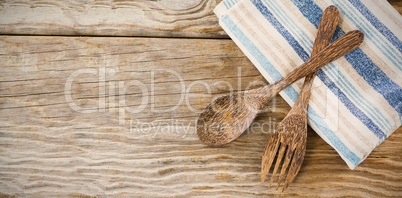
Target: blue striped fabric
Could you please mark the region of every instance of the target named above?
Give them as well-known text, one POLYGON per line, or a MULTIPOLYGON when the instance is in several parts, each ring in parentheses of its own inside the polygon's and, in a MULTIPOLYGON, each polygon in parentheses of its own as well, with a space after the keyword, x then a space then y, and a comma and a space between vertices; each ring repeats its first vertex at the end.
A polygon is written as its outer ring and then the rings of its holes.
MULTIPOLYGON (((368 0, 363 2, 359 0, 254 0, 225 0, 216 7, 215 11, 223 28, 255 65, 267 80, 271 83, 281 78, 290 71, 289 64, 280 60, 286 60, 291 63, 301 63, 307 61, 311 52, 317 28, 324 9, 330 5, 336 5, 341 13, 341 22, 337 28, 333 40, 337 39, 350 30, 359 29, 366 35, 363 45, 340 59, 319 70, 315 81, 323 85, 313 90, 308 110, 309 124, 322 138, 335 148, 352 170, 367 157, 371 151, 383 141, 401 125, 402 105, 402 41, 402 20, 400 15, 385 1, 368 0), (274 59, 269 53, 279 52, 284 50, 286 54, 275 54, 281 59, 274 59)), ((301 84, 295 84, 285 89, 280 95, 291 105, 296 101, 301 84)), ((296 68, 298 64, 293 64, 290 68, 296 68)))

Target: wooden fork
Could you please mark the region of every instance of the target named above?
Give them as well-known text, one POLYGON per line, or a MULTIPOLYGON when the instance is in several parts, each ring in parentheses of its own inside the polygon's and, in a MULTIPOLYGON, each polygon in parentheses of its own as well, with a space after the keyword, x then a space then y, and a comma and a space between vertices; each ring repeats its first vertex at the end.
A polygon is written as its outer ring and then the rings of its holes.
MULTIPOLYGON (((276 133, 272 135, 266 146, 264 154, 262 158, 261 181, 263 184, 265 180, 279 148, 279 152, 269 185, 271 187, 275 176, 278 170, 286 149, 287 147, 287 150, 278 181, 276 189, 278 189, 284 177, 290 163, 290 166, 283 190, 284 191, 296 176, 299 171, 305 155, 307 134, 307 108, 310 95, 310 91, 316 72, 306 77, 300 94, 292 109, 276 128, 276 133)), ((311 55, 312 56, 324 49, 330 42, 334 33, 339 20, 339 12, 336 6, 329 6, 324 12, 321 19, 311 55)))

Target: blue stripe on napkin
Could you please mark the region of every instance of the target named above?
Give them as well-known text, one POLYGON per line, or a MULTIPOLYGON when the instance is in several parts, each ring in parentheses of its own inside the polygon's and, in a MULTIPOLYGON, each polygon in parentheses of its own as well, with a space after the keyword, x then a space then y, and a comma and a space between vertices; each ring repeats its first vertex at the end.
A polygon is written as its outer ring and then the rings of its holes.
MULTIPOLYGON (((335 73, 333 70, 337 70, 337 73, 333 75, 333 79, 337 79, 338 85, 343 87, 342 89, 347 92, 347 96, 352 97, 351 101, 354 103, 359 105, 359 108, 361 108, 368 114, 369 114, 371 118, 375 120, 377 124, 381 126, 382 130, 387 131, 391 129, 392 127, 391 123, 387 120, 381 112, 372 104, 356 90, 354 86, 350 83, 342 73, 338 71, 336 67, 328 67, 333 69, 331 70, 327 70, 327 76, 329 72, 335 73), (388 125, 384 127, 383 123, 388 125)), ((277 11, 277 15, 283 18, 283 23, 290 29, 288 29, 296 38, 307 51, 311 51, 313 44, 313 40, 308 37, 305 32, 294 30, 298 28, 298 26, 293 20, 289 19, 290 17, 286 15, 286 14, 274 0, 269 2, 265 1, 266 5, 271 6, 270 9, 276 11, 277 11)), ((318 12, 315 16, 320 16, 323 14, 318 15, 318 12)))
POLYGON ((400 69, 402 69, 401 64, 402 66, 402 61, 400 56, 398 57, 393 53, 392 52, 394 51, 390 45, 386 45, 386 41, 382 36, 372 29, 370 28, 369 23, 365 22, 365 20, 360 16, 359 16, 358 12, 349 8, 349 5, 345 5, 345 1, 333 0, 334 4, 339 8, 341 12, 345 13, 345 15, 349 17, 349 18, 359 29, 365 33, 366 39, 370 39, 375 46, 395 65, 400 69))
MULTIPOLYGON (((379 127, 358 108, 350 100, 327 76, 324 72, 320 72, 316 74, 328 87, 334 94, 338 96, 338 97, 349 110, 360 120, 381 140, 385 139, 386 135, 379 127)), ((296 52, 302 59, 303 61, 307 61, 309 58, 308 54, 303 48, 273 15, 263 3, 259 0, 250 0, 256 7, 264 16, 277 30, 288 42, 292 46, 296 52)), ((316 15, 322 15, 322 11, 319 7, 316 11, 316 15)), ((350 60, 352 53, 356 53, 358 49, 354 50, 354 51, 348 54, 350 60)), ((340 29, 338 36, 342 35, 345 33, 340 29)), ((357 53, 359 56, 363 56, 364 53, 358 52, 357 53)), ((345 57, 350 63, 351 61, 356 62, 353 60, 349 61, 345 55, 345 57)))
POLYGON ((380 32, 381 32, 384 37, 386 37, 402 54, 402 41, 397 38, 381 21, 377 19, 369 9, 359 0, 349 0, 349 2, 351 2, 357 10, 359 10, 362 15, 380 32))
MULTIPOLYGON (((368 56, 359 48, 350 53, 345 56, 346 60, 350 63, 357 72, 362 76, 364 80, 385 98, 393 108, 397 111, 400 116, 402 116, 402 88, 397 84, 390 79, 388 77, 378 66, 374 64, 368 56)), ((320 7, 311 0, 291 0, 299 9, 308 20, 318 28, 319 23, 320 19, 317 15, 321 16, 323 12, 320 7)), ((333 39, 337 39, 346 33, 337 26, 337 30, 334 35, 333 39)))

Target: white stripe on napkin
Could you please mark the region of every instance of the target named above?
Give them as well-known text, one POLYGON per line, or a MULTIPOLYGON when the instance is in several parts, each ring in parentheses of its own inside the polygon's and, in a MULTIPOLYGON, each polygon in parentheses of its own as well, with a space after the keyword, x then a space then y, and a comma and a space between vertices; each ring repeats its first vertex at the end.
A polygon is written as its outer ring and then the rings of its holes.
MULTIPOLYGON (((335 148, 352 170, 367 157, 371 151, 389 136, 401 125, 402 103, 402 21, 401 16, 385 1, 368 0, 364 1, 356 0, 259 0, 224 0, 213 10, 219 18, 222 27, 268 81, 272 83, 286 75, 309 58, 322 11, 330 5, 336 5, 340 11, 340 21, 334 39, 338 38, 346 32, 359 28, 365 35, 365 41, 358 49, 330 64, 319 71, 314 83, 308 109, 309 125, 328 143, 335 148)), ((303 81, 298 81, 280 93, 283 98, 292 106, 296 100, 303 81)))

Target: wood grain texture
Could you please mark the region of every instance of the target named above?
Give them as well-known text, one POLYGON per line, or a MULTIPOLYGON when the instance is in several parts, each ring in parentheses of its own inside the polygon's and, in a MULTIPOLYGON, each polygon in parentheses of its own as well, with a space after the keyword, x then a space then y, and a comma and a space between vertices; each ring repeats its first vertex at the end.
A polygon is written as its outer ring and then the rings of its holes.
MULTIPOLYGON (((218 24, 218 20, 212 11, 221 0, 189 0, 185 1, 167 0, 140 0, 134 1, 126 0, 112 1, 114 0, 91 1, 69 0, 50 0, 40 1, 21 0, 17 1, 0 1, 0 34, 35 35, 83 35, 106 36, 135 36, 158 37, 187 37, 210 38, 229 38, 218 24)), ((398 0, 388 0, 397 9, 399 13, 402 13, 402 3, 398 0)))
POLYGON ((195 122, 200 112, 215 97, 228 93, 231 85, 236 90, 242 90, 253 84, 260 86, 265 83, 261 75, 231 40, 201 39, 113 38, 91 37, 36 37, 2 36, 0 42, 0 186, 1 196, 30 197, 119 197, 124 196, 153 197, 220 196, 253 197, 264 196, 275 197, 334 197, 347 196, 370 197, 402 197, 402 127, 373 151, 364 162, 352 171, 331 147, 309 129, 305 160, 298 176, 284 193, 260 184, 261 159, 264 147, 275 127, 285 116, 291 108, 279 97, 275 97, 249 130, 235 141, 221 148, 212 148, 200 143, 195 131, 195 122), (76 105, 97 111, 91 114, 74 111, 65 100, 66 83, 69 76, 80 69, 97 74, 83 74, 76 77, 72 83, 71 95, 76 105), (141 113, 118 112, 125 104, 119 102, 120 82, 133 85, 126 90, 126 105, 132 108, 139 106, 145 95, 149 95, 149 102, 141 113), (183 95, 187 98, 173 112, 158 112, 175 106, 183 95), (188 94, 181 92, 180 82, 174 72, 183 78, 188 94), (160 69, 154 72, 154 100, 151 96, 152 69, 160 69), (104 67, 106 72, 105 78, 98 78, 104 67), (138 86, 142 83, 147 91, 143 93, 138 86), (204 85, 210 85, 211 95, 204 85), (120 126, 119 116, 125 121, 120 126), (133 120, 130 132, 130 120, 133 120))
POLYGON ((402 1, 400 0, 388 0, 389 3, 401 14, 402 14, 402 1))
POLYGON ((217 18, 212 11, 221 0, 188 0, 184 1, 168 0, 123 0, 115 1, 111 0, 93 1, 69 0, 52 0, 38 1, 22 0, 20 1, 0 1, 0 34, 52 35, 86 35, 109 36, 136 36, 159 37, 212 37, 217 38, 228 37, 219 26, 217 18))

